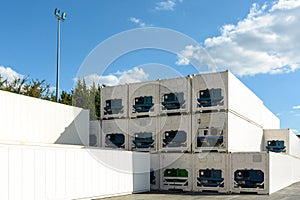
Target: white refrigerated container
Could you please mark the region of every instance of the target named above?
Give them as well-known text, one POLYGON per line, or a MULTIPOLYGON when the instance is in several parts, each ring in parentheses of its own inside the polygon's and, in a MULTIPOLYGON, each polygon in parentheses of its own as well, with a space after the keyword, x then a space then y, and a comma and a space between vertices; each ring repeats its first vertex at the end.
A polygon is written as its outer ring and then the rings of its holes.
POLYGON ((102 135, 101 133, 102 139, 102 147, 109 148, 120 149, 129 150, 129 140, 128 123, 128 119, 112 119, 108 120, 102 120, 101 126, 102 128, 102 135))
POLYGON ((211 153, 197 153, 193 154, 193 171, 194 169, 193 178, 193 191, 198 192, 208 191, 212 191, 222 193, 228 193, 230 190, 230 179, 229 175, 230 163, 230 155, 227 153, 215 153, 209 152, 211 153))
POLYGON ((270 185, 269 184, 269 154, 265 152, 264 153, 258 152, 246 152, 240 153, 231 153, 231 168, 230 172, 231 188, 231 192, 236 193, 247 192, 251 192, 259 194, 268 194, 270 185))
POLYGON ((128 101, 128 109, 129 117, 131 118, 135 118, 141 116, 157 116, 159 112, 159 104, 160 106, 159 97, 159 81, 151 81, 147 82, 133 83, 129 84, 128 101))
POLYGON ((160 114, 184 113, 190 113, 191 111, 191 82, 189 77, 183 77, 179 78, 167 79, 159 80, 159 110, 160 114))
POLYGON ((231 182, 231 192, 236 193, 246 192, 250 192, 260 194, 271 194, 280 190, 296 182, 300 181, 300 175, 299 171, 300 165, 300 159, 293 156, 271 152, 242 152, 238 153, 231 153, 231 168, 230 172, 231 182), (241 170, 247 170, 249 174, 240 174, 240 177, 238 177, 241 170), (239 180, 235 180, 235 175, 236 177, 239 180))
POLYGON ((190 114, 184 115, 186 114, 180 114, 182 115, 166 116, 160 116, 159 119, 159 134, 158 132, 159 138, 159 151, 164 152, 191 152, 192 137, 191 130, 191 116, 190 114))
POLYGON ((192 112, 204 112, 210 110, 228 110, 237 113, 237 114, 262 127, 263 128, 273 128, 275 129, 280 127, 279 119, 264 105, 262 100, 258 97, 243 83, 235 76, 229 71, 220 72, 203 74, 196 75, 192 77, 192 112))
POLYGON ((128 117, 128 85, 126 84, 127 85, 110 86, 102 87, 101 90, 101 118, 103 119, 116 118, 124 118, 128 117))
POLYGON ((192 190, 193 180, 193 165, 192 163, 193 155, 188 153, 161 153, 160 156, 160 189, 163 190, 175 190, 190 191, 192 190))
POLYGON ((193 152, 197 152, 214 151, 219 152, 260 151, 261 149, 263 134, 263 129, 245 118, 244 118, 231 112, 213 112, 209 113, 199 113, 193 114, 192 119, 192 145, 193 152))
POLYGON ((137 151, 156 152, 158 148, 158 122, 157 117, 148 117, 144 118, 137 118, 129 119, 129 125, 128 129, 129 137, 129 150, 137 151))
POLYGON ((268 145, 271 150, 269 151, 276 151, 290 155, 300 158, 300 139, 295 135, 291 129, 264 129, 263 131, 264 135, 263 140, 263 145, 262 149, 265 151, 268 151, 267 147, 268 145), (274 149, 271 143, 275 143, 274 142, 278 144, 276 141, 283 141, 282 147, 280 145, 278 146, 274 146, 274 149))

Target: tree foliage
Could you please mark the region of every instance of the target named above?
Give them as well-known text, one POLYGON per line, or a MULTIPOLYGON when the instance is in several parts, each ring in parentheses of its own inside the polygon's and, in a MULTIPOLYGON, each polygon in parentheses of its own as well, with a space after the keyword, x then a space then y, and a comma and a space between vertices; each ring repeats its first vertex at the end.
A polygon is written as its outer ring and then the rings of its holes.
POLYGON ((100 85, 96 86, 94 82, 90 87, 87 87, 85 80, 84 79, 82 80, 78 80, 76 85, 74 89, 73 90, 73 96, 72 100, 73 105, 79 107, 90 110, 90 119, 92 120, 99 119, 100 117, 100 85))

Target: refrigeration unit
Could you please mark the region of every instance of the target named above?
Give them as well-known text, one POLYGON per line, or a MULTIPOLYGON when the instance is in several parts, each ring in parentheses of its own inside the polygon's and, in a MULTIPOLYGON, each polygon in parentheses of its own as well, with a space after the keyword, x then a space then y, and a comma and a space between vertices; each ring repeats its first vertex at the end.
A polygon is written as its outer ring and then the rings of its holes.
POLYGON ((161 166, 160 175, 160 189, 163 190, 174 190, 191 191, 192 189, 193 181, 192 158, 193 154, 181 153, 164 153, 160 154, 160 168, 161 166))
POLYGON ((164 152, 191 152, 191 115, 177 115, 175 116, 160 116, 159 119, 159 151, 164 152))
POLYGON ((158 127, 157 123, 157 118, 155 117, 148 117, 146 118, 138 118, 130 119, 129 122, 129 142, 130 150, 138 151, 142 151, 153 152, 157 151, 157 127, 158 127))
POLYGON ((185 113, 189 113, 190 111, 191 84, 190 79, 189 77, 188 77, 180 77, 182 78, 178 78, 159 80, 160 111, 159 109, 160 114, 168 114, 185 113))
POLYGON ((117 86, 108 86, 101 88, 101 118, 103 119, 120 118, 124 118, 128 117, 128 85, 119 85, 117 86))
POLYGON ((151 153, 150 156, 150 189, 153 190, 159 190, 160 188, 160 154, 156 153, 151 153))
POLYGON ((102 147, 108 148, 112 148, 128 150, 129 149, 128 140, 128 119, 113 119, 109 120, 103 120, 102 123, 102 147))
POLYGON ((300 158, 300 139, 289 129, 264 129, 263 142, 263 151, 268 151, 280 153, 284 153, 290 155, 300 158))
POLYGON ((129 97, 128 95, 129 103, 129 117, 133 118, 142 117, 147 117, 154 116, 158 115, 159 109, 159 81, 154 81, 150 82, 134 83, 129 84, 129 97))
POLYGON ((193 165, 194 173, 193 171, 194 178, 193 187, 193 191, 197 192, 210 191, 222 193, 228 193, 230 190, 230 186, 229 171, 230 167, 229 158, 230 158, 228 153, 213 153, 195 153, 193 156, 193 165))

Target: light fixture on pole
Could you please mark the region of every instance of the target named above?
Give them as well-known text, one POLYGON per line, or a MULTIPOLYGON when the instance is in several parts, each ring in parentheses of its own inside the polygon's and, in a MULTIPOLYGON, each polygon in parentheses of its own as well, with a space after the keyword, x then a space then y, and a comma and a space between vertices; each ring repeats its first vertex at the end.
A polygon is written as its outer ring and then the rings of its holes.
POLYGON ((60 13, 60 9, 56 8, 54 14, 57 19, 58 19, 57 32, 57 60, 56 77, 56 100, 58 103, 59 99, 59 76, 60 60, 60 21, 64 21, 65 20, 67 16, 65 12, 64 11, 61 15, 60 13))

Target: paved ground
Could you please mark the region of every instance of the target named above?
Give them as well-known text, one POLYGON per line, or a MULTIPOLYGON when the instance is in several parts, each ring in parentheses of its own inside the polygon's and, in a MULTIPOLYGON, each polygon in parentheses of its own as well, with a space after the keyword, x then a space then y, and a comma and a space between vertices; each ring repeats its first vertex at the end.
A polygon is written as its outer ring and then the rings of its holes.
POLYGON ((300 183, 297 183, 290 186, 271 195, 263 195, 241 194, 237 195, 237 194, 226 195, 207 193, 186 193, 188 192, 180 193, 179 192, 173 193, 160 193, 154 192, 139 194, 135 194, 123 196, 116 197, 106 198, 106 200, 154 200, 152 199, 161 200, 205 200, 223 199, 226 200, 247 200, 251 199, 255 200, 259 199, 260 200, 300 200, 300 183))

